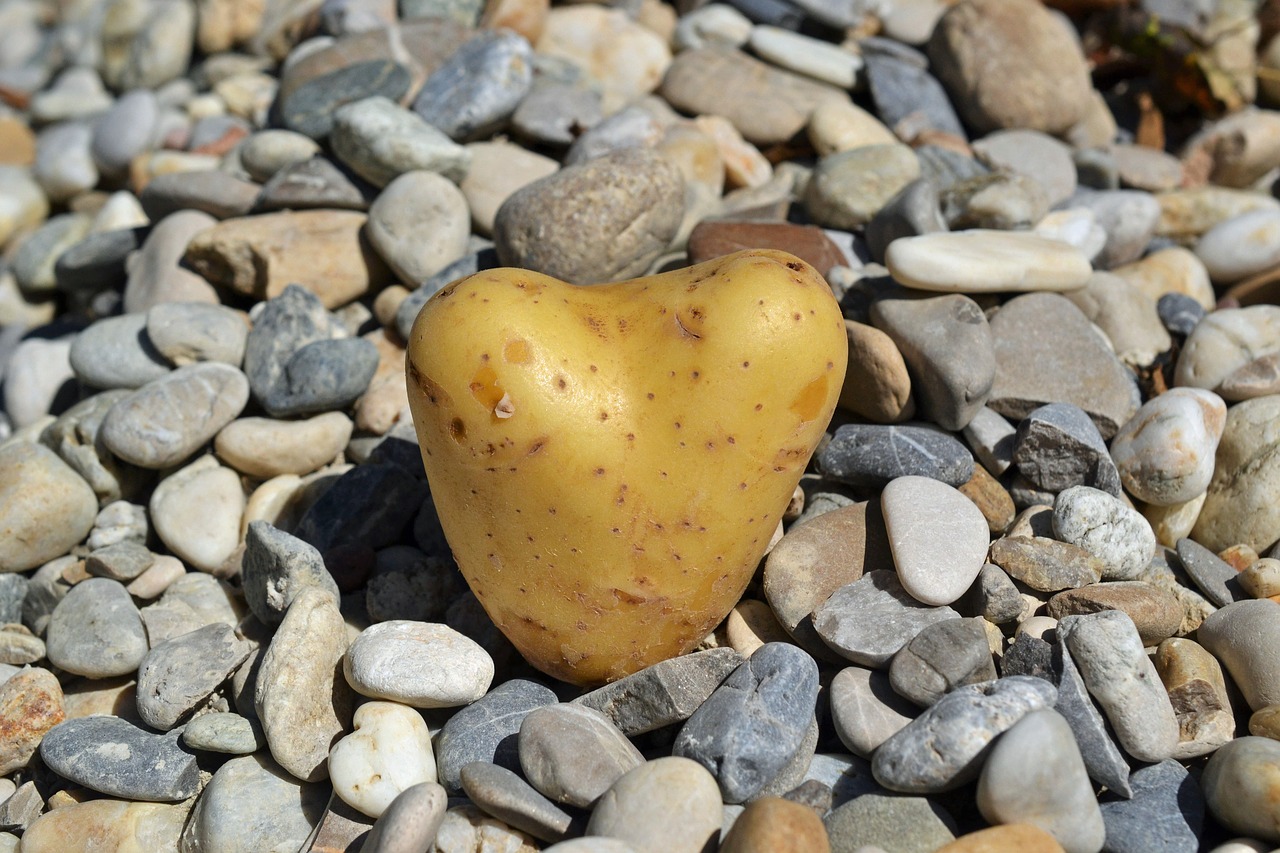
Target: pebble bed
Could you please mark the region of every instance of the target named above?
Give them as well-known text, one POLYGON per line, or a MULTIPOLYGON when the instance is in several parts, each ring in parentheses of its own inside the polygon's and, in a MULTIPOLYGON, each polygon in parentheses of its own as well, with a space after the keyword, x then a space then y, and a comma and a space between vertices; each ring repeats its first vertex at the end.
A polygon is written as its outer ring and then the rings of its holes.
POLYGON ((1108 0, 677 0, 556 4, 543 0, 9 0, 0 18, 0 853, 91 851, 458 853, 933 853, 1246 853, 1280 846, 1280 307, 1280 121, 1275 2, 1145 0, 1117 13, 1108 0), (743 599, 698 650, 590 691, 536 673, 494 627, 454 566, 429 492, 406 399, 405 339, 424 301, 459 276, 500 265, 530 268, 582 285, 668 270, 755 246, 790 250, 824 274, 844 311, 850 354, 840 407, 743 599), (1191 39, 1199 100, 1171 102, 1158 64, 1116 63, 1098 15, 1137 13, 1191 39))

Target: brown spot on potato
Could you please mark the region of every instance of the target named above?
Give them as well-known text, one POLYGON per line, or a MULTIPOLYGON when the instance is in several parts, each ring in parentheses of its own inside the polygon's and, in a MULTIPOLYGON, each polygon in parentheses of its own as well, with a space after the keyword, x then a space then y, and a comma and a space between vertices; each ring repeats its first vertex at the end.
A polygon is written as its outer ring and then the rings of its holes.
POLYGON ((609 420, 609 413, 602 410, 599 414, 599 420, 604 421, 609 420))
POLYGON ((750 366, 750 361, 743 361, 742 363, 742 367, 745 368, 749 368, 750 366))
POLYGON ((518 339, 509 342, 505 345, 503 353, 504 360, 513 364, 526 364, 530 362, 532 358, 532 350, 528 342, 522 339, 518 339))
POLYGON ((491 412, 506 394, 499 385, 497 373, 485 363, 475 374, 469 384, 469 388, 475 400, 481 404, 485 409, 491 412))
POLYGON ((547 436, 542 436, 532 442, 525 456, 531 456, 540 452, 550 440, 547 436))
POLYGON ((450 435, 457 443, 461 444, 465 442, 467 431, 465 423, 460 417, 455 417, 450 421, 449 428, 450 435))
POLYGON ((793 271, 797 272, 802 271, 803 267, 800 263, 793 261, 785 263, 787 268, 793 271))
POLYGON ((607 470, 603 467, 596 467, 593 472, 594 476, 599 477, 604 476, 607 470))
POLYGON ((645 395, 648 400, 652 400, 655 399, 655 395, 653 392, 649 392, 645 395))
POLYGON ((598 370, 598 366, 594 364, 590 364, 589 367, 590 371, 594 373, 599 371, 598 370))
POLYGON ((563 375, 557 375, 556 380, 557 387, 563 390, 567 387, 567 381, 563 375))

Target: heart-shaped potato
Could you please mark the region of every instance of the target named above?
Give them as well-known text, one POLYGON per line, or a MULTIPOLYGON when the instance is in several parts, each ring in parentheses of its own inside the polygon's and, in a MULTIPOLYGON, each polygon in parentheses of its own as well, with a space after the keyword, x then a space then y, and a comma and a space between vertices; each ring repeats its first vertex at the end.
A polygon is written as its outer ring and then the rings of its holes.
POLYGON ((489 616, 534 667, 577 685, 612 680, 690 649, 721 621, 742 594, 833 411, 843 382, 847 344, 841 312, 826 282, 812 267, 783 251, 744 251, 674 272, 606 285, 574 286, 525 269, 484 271, 446 286, 425 305, 412 330, 407 361, 409 399, 435 504, 456 561, 489 616))

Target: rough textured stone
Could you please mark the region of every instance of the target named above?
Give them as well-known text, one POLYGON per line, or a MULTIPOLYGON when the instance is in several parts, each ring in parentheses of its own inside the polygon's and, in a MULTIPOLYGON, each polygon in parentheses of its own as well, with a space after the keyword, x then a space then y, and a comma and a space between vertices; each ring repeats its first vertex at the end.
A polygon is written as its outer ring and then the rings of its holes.
POLYGON ((178 802, 194 795, 199 787, 199 770, 194 755, 179 747, 177 732, 158 736, 119 717, 97 715, 63 721, 47 733, 40 745, 41 758, 48 767, 66 779, 102 793, 121 798, 160 802, 178 802))
POLYGON ((62 689, 56 677, 49 670, 38 668, 25 668, 9 676, 0 686, 0 772, 6 775, 26 767, 38 749, 45 734, 65 719, 62 689))
POLYGON ((1054 504, 1053 528, 1056 539, 1081 547, 1102 561, 1104 565, 1103 580, 1129 580, 1135 578, 1146 568, 1156 550, 1156 538, 1149 524, 1141 514, 1106 492, 1087 486, 1074 486, 1060 491, 1054 504))
POLYGON ((439 735, 436 746, 437 767, 441 784, 449 791, 461 791, 461 768, 473 761, 486 761, 511 770, 519 770, 518 732, 524 717, 535 709, 556 703, 556 695, 543 685, 522 679, 513 679, 502 684, 477 701, 460 710, 450 718, 439 735))
POLYGON ((213 623, 197 630, 155 645, 143 660, 138 671, 138 712, 146 724, 160 731, 170 730, 221 685, 252 651, 250 644, 235 637, 231 628, 223 623, 213 623))
POLYGON ((1219 551, 1243 542, 1261 554, 1280 538, 1280 502, 1277 498, 1277 490, 1280 486, 1280 456, 1273 451, 1280 440, 1280 394, 1241 402, 1229 410, 1225 429, 1216 454, 1214 474, 1208 488, 1205 501, 1191 535, 1193 539, 1211 550, 1219 551))
POLYGON ((996 680, 997 674, 981 619, 955 619, 940 622, 925 627, 894 656, 889 669, 890 682, 895 692, 923 707, 931 706, 955 687, 996 680))
POLYGON ((1006 536, 993 542, 990 551, 990 560, 1014 579, 1042 592, 1053 592, 1064 589, 1073 589, 1099 582, 1104 568, 1102 562, 1082 548, 1040 536, 1006 536))
POLYGON ((1133 620, 1144 645, 1153 646, 1170 637, 1180 628, 1183 615, 1181 606, 1172 594, 1149 582, 1137 580, 1095 584, 1058 593, 1049 600, 1046 614, 1058 620, 1071 615, 1080 615, 1108 610, 1124 611, 1133 620))
POLYGON ((603 713, 625 735, 630 737, 686 720, 743 661, 743 656, 730 649, 717 648, 700 651, 659 663, 585 694, 573 701, 603 713))
POLYGON ((290 605, 302 589, 312 587, 328 591, 336 598, 339 594, 336 582, 326 568, 320 553, 307 543, 275 527, 267 521, 250 521, 245 538, 245 552, 242 561, 242 585, 246 602, 256 617, 266 625, 279 625, 290 605))
POLYGON ((959 616, 951 607, 928 607, 915 600, 903 588, 893 571, 879 570, 866 573, 859 580, 840 588, 820 607, 814 612, 813 623, 817 632, 830 647, 844 657, 860 665, 875 668, 883 667, 908 641, 928 625, 959 616))
POLYGON ((1101 435, 1086 413, 1077 406, 1063 403, 1051 403, 1029 412, 1018 426, 1013 453, 1013 460, 1021 474, 1037 487, 1049 492, 1057 492, 1078 485, 1085 485, 1118 496, 1121 489, 1119 476, 1101 435))

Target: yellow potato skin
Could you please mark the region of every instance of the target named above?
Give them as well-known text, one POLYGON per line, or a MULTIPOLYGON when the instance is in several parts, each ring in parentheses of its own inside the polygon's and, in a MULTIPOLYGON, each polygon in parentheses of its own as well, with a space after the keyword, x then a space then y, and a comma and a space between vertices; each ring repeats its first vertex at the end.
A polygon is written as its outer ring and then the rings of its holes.
POLYGON ((482 272, 446 286, 425 305, 412 330, 406 365, 410 403, 436 508, 458 565, 490 617, 532 665, 557 678, 582 685, 612 680, 690 650, 718 624, 740 598, 836 405, 848 359, 842 314, 826 282, 811 266, 784 252, 753 249, 669 273, 606 285, 574 286, 532 271, 507 268, 482 272))

